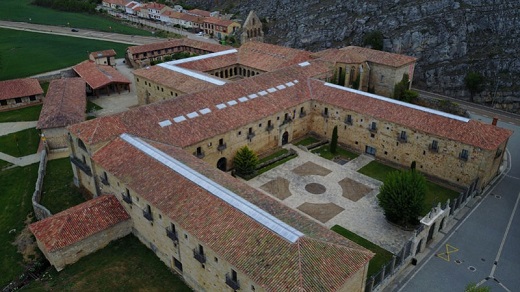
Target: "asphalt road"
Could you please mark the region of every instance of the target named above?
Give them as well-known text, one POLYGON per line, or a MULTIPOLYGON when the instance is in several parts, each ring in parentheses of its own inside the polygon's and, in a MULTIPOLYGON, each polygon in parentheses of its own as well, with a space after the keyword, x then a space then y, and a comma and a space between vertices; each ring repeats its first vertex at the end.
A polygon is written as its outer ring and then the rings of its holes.
MULTIPOLYGON (((499 126, 516 131, 509 140, 507 155, 510 155, 510 163, 503 177, 487 190, 485 196, 471 212, 456 225, 455 229, 433 248, 433 252, 424 259, 410 276, 404 279, 395 291, 403 292, 428 291, 463 291, 468 283, 476 283, 490 287, 492 292, 501 291, 520 291, 520 160, 520 127, 512 124, 499 122, 499 126)), ((489 118, 472 114, 472 118, 478 119, 484 122, 492 122, 489 118)))

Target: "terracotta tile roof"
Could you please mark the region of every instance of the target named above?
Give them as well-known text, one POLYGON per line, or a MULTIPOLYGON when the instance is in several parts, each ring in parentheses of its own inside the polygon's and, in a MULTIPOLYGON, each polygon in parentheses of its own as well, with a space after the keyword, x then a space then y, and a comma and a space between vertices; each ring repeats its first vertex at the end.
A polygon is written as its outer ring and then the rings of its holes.
POLYGON ((15 79, 3 81, 0 81, 0 100, 4 100, 35 95, 43 94, 43 90, 40 85, 37 79, 29 78, 25 78, 21 79, 15 79))
POLYGON ((178 39, 167 41, 137 46, 132 46, 127 49, 130 54, 136 54, 165 49, 169 48, 180 47, 184 46, 194 48, 200 49, 211 52, 217 52, 227 50, 232 48, 232 47, 209 43, 190 39, 186 38, 181 38, 183 39, 178 39))
POLYGON ((166 5, 154 2, 150 2, 146 4, 146 8, 149 9, 161 10, 166 7, 167 7, 166 5))
POLYGON ((85 120, 86 100, 86 89, 85 82, 80 78, 67 78, 63 79, 57 79, 50 82, 47 94, 43 100, 43 105, 36 128, 41 129, 65 127, 85 120))
POLYGON ((344 48, 340 49, 342 51, 353 52, 365 57, 369 62, 386 65, 393 67, 400 67, 410 63, 414 63, 417 59, 414 57, 398 54, 391 53, 367 48, 353 46, 349 46, 344 48))
POLYGON ((106 57, 111 57, 116 56, 116 54, 115 50, 111 49, 107 50, 100 51, 92 52, 91 51, 90 56, 94 59, 106 57))
POLYGON ((29 225, 29 229, 44 246, 48 252, 53 252, 71 245, 97 233, 110 228, 131 218, 126 212, 117 199, 112 195, 104 195, 73 207, 42 220, 29 225))
POLYGON ((324 81, 312 80, 310 82, 313 94, 312 99, 369 116, 402 125, 412 129, 418 130, 428 134, 461 142, 465 144, 490 150, 497 149, 498 146, 508 139, 512 132, 509 130, 472 120, 465 122, 439 115, 372 98, 362 93, 354 93, 324 85, 324 81))
POLYGON ((311 53, 306 51, 257 42, 248 42, 239 47, 239 64, 264 71, 272 71, 302 62, 306 61, 311 59, 311 53))
POLYGON ((131 82, 127 78, 114 68, 110 66, 104 65, 98 65, 88 60, 73 67, 73 69, 91 88, 96 89, 106 86, 110 84, 117 83, 130 84, 131 82))
MULTIPOLYGON (((136 77, 141 77, 149 79, 154 81, 154 83, 160 84, 168 88, 174 88, 184 93, 193 93, 212 88, 215 86, 214 84, 183 74, 169 70, 165 68, 158 66, 152 66, 150 67, 134 70, 133 73, 136 77)), ((210 76, 216 78, 218 77, 210 76)))
MULTIPOLYGON (((330 63, 318 60, 314 60, 311 65, 303 67, 297 65, 273 72, 262 74, 233 83, 229 83, 223 86, 218 86, 193 94, 181 96, 173 100, 169 100, 134 109, 111 117, 118 121, 118 126, 112 129, 116 132, 106 135, 99 135, 91 131, 92 126, 88 122, 71 126, 69 130, 85 141, 100 142, 104 139, 118 135, 126 131, 131 134, 182 147, 188 146, 208 138, 231 131, 272 114, 298 105, 310 99, 310 93, 307 84, 308 78, 331 70, 330 63), (211 113, 163 128, 158 125, 159 122, 200 110, 206 108, 210 109, 211 113), (258 93, 272 88, 283 84, 285 89, 275 91, 264 96, 260 97, 258 93), (217 105, 231 101, 237 101, 237 105, 227 107, 223 109, 217 109, 217 105), (246 102, 239 102, 238 98, 255 94, 258 98, 250 99, 246 102), (295 79, 299 82, 287 87, 285 84, 293 82, 295 79)), ((92 121, 105 124, 104 118, 100 117, 92 121)))
POLYGON ((95 144, 99 142, 103 142, 111 140, 118 136, 120 134, 128 131, 120 116, 113 115, 98 118, 69 126, 68 129, 70 132, 74 133, 83 140, 84 143, 95 144))
POLYGON ((156 147, 217 183, 225 187, 305 234, 294 243, 284 239, 232 206, 198 186, 126 142, 118 138, 97 152, 93 158, 95 162, 119 179, 148 202, 200 241, 202 245, 209 248, 268 291, 278 291, 298 289, 308 291, 327 291, 339 289, 356 272, 366 264, 374 254, 331 231, 288 207, 238 180, 212 167, 180 149, 162 144, 154 143, 156 147), (149 177, 166 177, 170 179, 150 180, 149 177))
POLYGON ((210 17, 210 12, 208 11, 197 9, 191 9, 193 10, 189 10, 185 13, 187 13, 203 17, 210 17))
POLYGON ((351 64, 359 64, 367 61, 367 58, 356 52, 350 51, 346 51, 338 49, 330 49, 322 51, 311 54, 313 58, 318 58, 329 61, 336 62, 351 64))
POLYGON ((103 2, 124 6, 128 4, 129 2, 129 0, 103 0, 103 2))
POLYGON ((204 18, 203 22, 220 26, 227 27, 230 25, 237 22, 229 20, 227 20, 214 17, 207 17, 205 18, 204 18))
POLYGON ((209 58, 178 64, 179 67, 181 67, 197 71, 205 72, 222 68, 228 67, 233 65, 238 64, 238 56, 235 52, 234 54, 228 54, 216 57, 209 58))

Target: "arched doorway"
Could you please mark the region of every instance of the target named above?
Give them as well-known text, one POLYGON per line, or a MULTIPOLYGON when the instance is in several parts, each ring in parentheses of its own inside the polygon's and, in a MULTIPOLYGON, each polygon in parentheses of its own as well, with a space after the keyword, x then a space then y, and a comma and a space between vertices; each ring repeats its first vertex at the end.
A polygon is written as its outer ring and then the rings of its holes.
POLYGON ((416 253, 415 253, 416 255, 420 253, 421 252, 421 248, 423 240, 421 239, 418 244, 416 248, 416 253))
POLYGON ((286 131, 285 131, 282 137, 282 145, 284 145, 288 143, 289 139, 289 133, 286 131))
POLYGON ((433 238, 433 237, 435 230, 436 224, 434 223, 431 227, 429 231, 427 239, 427 243, 429 243, 433 238))
POLYGON ((227 169, 227 159, 224 157, 220 158, 217 162, 217 168, 221 170, 222 171, 226 171, 227 169))

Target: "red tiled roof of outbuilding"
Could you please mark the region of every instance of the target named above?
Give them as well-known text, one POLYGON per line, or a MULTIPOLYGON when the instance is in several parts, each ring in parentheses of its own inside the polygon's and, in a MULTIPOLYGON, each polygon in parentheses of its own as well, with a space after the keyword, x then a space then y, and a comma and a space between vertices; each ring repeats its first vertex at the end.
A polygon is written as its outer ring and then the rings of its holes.
POLYGON ((40 85, 37 79, 29 78, 24 78, 20 79, 14 79, 10 80, 0 81, 0 100, 4 100, 16 98, 20 97, 24 97, 43 94, 43 90, 40 85))
POLYGON ((191 9, 193 10, 189 10, 185 13, 187 13, 203 17, 210 17, 210 12, 208 11, 197 9, 191 9))
POLYGON ((338 50, 352 53, 356 53, 366 58, 370 62, 381 64, 393 67, 400 67, 412 63, 416 62, 417 59, 414 57, 398 54, 377 50, 361 47, 353 46, 349 46, 338 50))
POLYGON ((258 69, 264 71, 272 71, 283 68, 306 61, 311 60, 311 52, 306 51, 258 42, 248 42, 239 47, 238 62, 242 65, 258 69))
POLYGON ((47 252, 52 252, 71 245, 97 233, 130 219, 129 215, 113 195, 103 195, 73 207, 37 222, 30 224, 29 229, 44 246, 47 252))
POLYGON ((77 65, 73 66, 73 70, 93 89, 98 89, 113 83, 118 83, 129 84, 131 83, 127 78, 114 68, 112 66, 102 65, 98 65, 93 62, 89 60, 87 60, 77 65))
POLYGON ((227 50, 233 47, 226 46, 194 40, 186 38, 181 38, 183 39, 178 39, 160 42, 142 45, 128 47, 128 52, 131 54, 136 54, 148 52, 170 48, 177 47, 185 46, 211 52, 217 52, 227 50))
POLYGON ((239 271, 246 273, 251 279, 269 291, 280 291, 297 288, 307 291, 334 291, 342 287, 348 278, 365 266, 373 255, 371 252, 344 238, 259 191, 232 177, 214 168, 209 168, 207 164, 178 148, 158 143, 150 142, 152 146, 162 151, 216 183, 230 190, 304 234, 293 243, 281 237, 260 223, 178 173, 121 139, 118 138, 101 149, 93 156, 93 160, 104 169, 115 176, 148 203, 161 211, 163 217, 168 217, 207 247, 228 262, 239 271), (150 177, 163 177, 167 175, 168 179, 150 180, 150 177))
POLYGON ((93 52, 90 53, 90 56, 95 59, 100 58, 107 57, 111 57, 116 56, 116 53, 114 49, 108 49, 110 50, 105 50, 93 52))
POLYGON ((57 79, 50 82, 47 94, 43 101, 43 105, 37 125, 36 129, 42 129, 64 127, 73 124, 81 122, 85 120, 86 100, 86 92, 85 81, 80 78, 65 78, 63 79, 57 79))

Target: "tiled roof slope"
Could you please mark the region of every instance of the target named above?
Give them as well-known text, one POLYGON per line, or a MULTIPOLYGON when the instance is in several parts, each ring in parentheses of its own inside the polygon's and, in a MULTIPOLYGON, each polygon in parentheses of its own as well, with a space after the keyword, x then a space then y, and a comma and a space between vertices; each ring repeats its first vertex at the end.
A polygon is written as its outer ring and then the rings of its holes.
POLYGON ((311 53, 306 51, 258 42, 248 42, 239 47, 238 62, 242 65, 247 66, 264 71, 272 71, 296 64, 306 61, 311 59, 311 53))
POLYGON ((386 52, 372 49, 354 46, 348 46, 339 50, 352 53, 353 52, 365 57, 369 62, 386 65, 393 67, 399 67, 416 61, 417 59, 414 57, 386 52))
POLYGON ((90 55, 95 59, 105 57, 109 57, 116 56, 116 53, 114 49, 108 49, 110 50, 105 50, 101 51, 91 52, 90 55))
POLYGON ((94 161, 126 184, 134 191, 192 235, 232 265, 269 291, 284 291, 297 289, 307 291, 333 291, 343 286, 347 279, 365 265, 374 254, 325 228, 277 201, 234 178, 208 166, 203 162, 182 150, 171 146, 155 144, 161 150, 212 180, 244 197, 264 210, 306 234, 294 243, 287 241, 237 209, 162 164, 121 139, 117 139, 94 154, 94 161), (150 180, 150 177, 165 177, 169 179, 150 180))
POLYGON ((191 9, 193 10, 188 10, 187 13, 204 17, 210 17, 210 12, 208 11, 197 9, 191 9))
POLYGON ((43 90, 40 85, 37 79, 29 78, 25 78, 21 79, 15 79, 3 81, 0 81, 0 100, 4 100, 35 95, 43 94, 43 90))
POLYGON ((232 48, 232 47, 209 43, 190 39, 186 38, 181 38, 183 39, 178 39, 161 42, 129 47, 128 49, 129 53, 133 54, 137 54, 156 50, 160 50, 169 48, 185 46, 200 49, 211 52, 218 52, 227 50, 232 48))
POLYGON ((308 66, 302 67, 297 65, 273 72, 263 74, 196 93, 134 109, 110 117, 111 121, 117 120, 117 126, 113 128, 114 132, 108 134, 107 129, 103 129, 104 135, 92 130, 94 122, 101 125, 109 123, 104 121, 107 117, 101 117, 94 120, 69 127, 69 130, 83 140, 90 143, 97 143, 120 134, 126 131, 127 133, 172 145, 184 147, 243 126, 285 109, 296 106, 310 99, 309 87, 307 86, 308 78, 331 70, 330 63, 315 60, 308 66), (196 112, 205 108, 211 109, 210 113, 191 119, 165 127, 160 127, 158 123, 181 115, 185 116, 192 112, 196 112), (292 86, 287 86, 283 89, 261 96, 258 93, 295 80, 299 81, 292 86), (238 103, 220 110, 215 106, 234 100, 238 103), (243 102, 238 101, 239 98, 251 95, 258 94, 256 98, 243 102))
MULTIPOLYGON (((151 80, 155 83, 163 85, 166 87, 174 88, 185 93, 193 93, 212 88, 215 86, 214 84, 197 78, 170 70, 160 66, 153 66, 139 69, 133 71, 133 74, 137 77, 142 77, 151 80)), ((219 77, 210 76, 213 78, 217 78, 219 77)))
POLYGON ((86 101, 85 82, 80 78, 65 78, 63 79, 57 79, 50 82, 46 96, 43 100, 43 105, 37 125, 36 129, 42 129, 63 127, 84 121, 85 119, 86 101))
POLYGON ((204 23, 215 24, 215 25, 224 26, 226 27, 236 22, 229 20, 221 19, 214 17, 207 17, 203 19, 204 23))
POLYGON ((179 64, 177 66, 197 71, 205 72, 221 68, 223 68, 238 64, 238 56, 235 52, 234 54, 228 54, 216 57, 202 59, 200 60, 192 61, 179 64))
POLYGON ((114 68, 110 66, 104 65, 98 65, 93 62, 86 60, 73 67, 73 69, 80 77, 84 79, 87 84, 93 89, 97 89, 113 83, 122 83, 127 84, 131 83, 127 78, 114 68))
POLYGON ((29 225, 29 229, 35 236, 45 247, 48 252, 52 252, 71 245, 97 233, 130 219, 130 217, 114 195, 103 195, 71 208, 47 218, 29 225))
POLYGON ((380 119, 409 127, 435 136, 442 137, 477 147, 491 150, 495 149, 501 144, 508 139, 512 132, 506 129, 472 120, 465 122, 415 109, 384 101, 372 98, 366 95, 362 92, 356 93, 338 89, 329 86, 325 86, 323 81, 311 80, 310 82, 313 94, 313 99, 319 101, 345 109, 380 119))
POLYGON ((338 49, 329 49, 314 53, 312 55, 313 58, 319 58, 325 60, 350 64, 358 64, 367 61, 366 57, 352 51, 346 51, 338 49))

